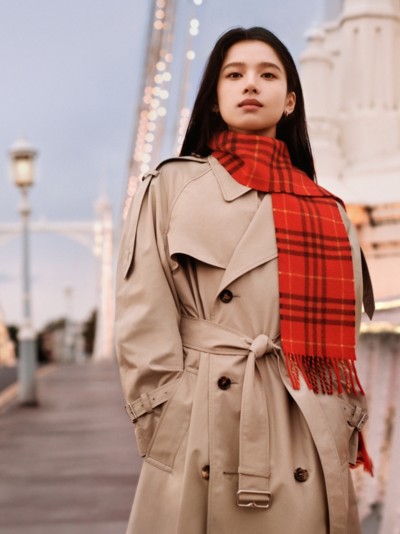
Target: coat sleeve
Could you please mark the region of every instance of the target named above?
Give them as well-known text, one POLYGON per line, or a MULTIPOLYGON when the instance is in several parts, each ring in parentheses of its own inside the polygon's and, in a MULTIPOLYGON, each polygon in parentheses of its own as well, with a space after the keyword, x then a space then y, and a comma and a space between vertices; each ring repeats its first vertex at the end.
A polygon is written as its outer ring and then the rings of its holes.
MULTIPOLYGON (((346 412, 349 425, 353 427, 353 431, 349 443, 349 457, 351 466, 355 466, 360 464, 364 464, 364 469, 372 474, 373 467, 371 459, 368 454, 361 430, 367 418, 367 401, 364 395, 355 395, 351 393, 344 392, 341 396, 345 405, 350 406, 351 410, 346 412)), ((364 287, 363 286, 363 269, 362 254, 356 230, 342 206, 339 204, 339 209, 348 234, 352 254, 355 285, 356 309, 356 334, 358 337, 360 330, 364 287)))
POLYGON ((167 196, 160 191, 160 177, 157 172, 146 176, 140 184, 133 200, 126 220, 123 226, 117 269, 115 339, 122 386, 128 414, 134 424, 139 454, 144 456, 155 429, 164 403, 169 397, 182 373, 183 364, 182 347, 179 325, 180 319, 179 303, 174 286, 166 252, 167 196))

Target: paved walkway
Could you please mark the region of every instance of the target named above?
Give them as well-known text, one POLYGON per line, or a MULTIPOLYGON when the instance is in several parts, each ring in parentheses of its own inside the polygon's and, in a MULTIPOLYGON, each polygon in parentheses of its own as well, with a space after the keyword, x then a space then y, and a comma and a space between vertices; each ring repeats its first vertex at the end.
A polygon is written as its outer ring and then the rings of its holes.
POLYGON ((112 360, 79 364, 50 365, 38 380, 38 387, 40 407, 36 408, 22 408, 14 401, 0 412, 0 534, 124 534, 130 510, 141 462, 135 448, 133 427, 125 413, 116 362, 112 360))

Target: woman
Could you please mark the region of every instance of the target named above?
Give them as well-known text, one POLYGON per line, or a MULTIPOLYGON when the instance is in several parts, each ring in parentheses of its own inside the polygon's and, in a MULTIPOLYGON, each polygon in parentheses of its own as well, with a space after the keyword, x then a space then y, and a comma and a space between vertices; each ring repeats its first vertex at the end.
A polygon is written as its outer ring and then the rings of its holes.
POLYGON ((359 322, 363 287, 361 253, 354 230, 340 201, 314 183, 314 167, 307 133, 302 92, 296 68, 287 48, 268 30, 257 28, 230 30, 219 39, 210 56, 194 107, 180 157, 167 161, 143 178, 124 226, 117 277, 116 335, 122 383, 140 454, 145 458, 127 531, 131 534, 300 534, 352 534, 360 531, 349 466, 362 461, 370 471, 370 462, 359 436, 366 416, 364 395, 356 375, 354 345, 359 322))

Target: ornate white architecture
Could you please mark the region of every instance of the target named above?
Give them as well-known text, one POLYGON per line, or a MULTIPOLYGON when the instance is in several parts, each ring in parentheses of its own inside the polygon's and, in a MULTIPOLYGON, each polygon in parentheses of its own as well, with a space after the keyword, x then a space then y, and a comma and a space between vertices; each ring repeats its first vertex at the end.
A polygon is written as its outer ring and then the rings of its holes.
POLYGON ((359 228, 364 251, 368 259, 377 299, 386 299, 400 295, 399 258, 400 244, 400 0, 345 0, 339 18, 310 33, 308 47, 300 59, 306 106, 320 183, 343 198, 349 206, 350 214, 359 228))
POLYGON ((369 397, 370 419, 366 431, 367 442, 375 467, 375 478, 370 478, 359 471, 355 471, 355 480, 365 532, 377 534, 400 534, 400 458, 398 454, 400 443, 400 200, 400 0, 344 0, 339 7, 336 19, 309 33, 307 49, 300 58, 302 79, 312 143, 320 183, 343 199, 348 206, 348 211, 359 232, 359 236, 369 265, 377 302, 377 311, 373 322, 365 321, 359 347, 359 371, 369 397), (380 527, 372 527, 372 516, 380 527))

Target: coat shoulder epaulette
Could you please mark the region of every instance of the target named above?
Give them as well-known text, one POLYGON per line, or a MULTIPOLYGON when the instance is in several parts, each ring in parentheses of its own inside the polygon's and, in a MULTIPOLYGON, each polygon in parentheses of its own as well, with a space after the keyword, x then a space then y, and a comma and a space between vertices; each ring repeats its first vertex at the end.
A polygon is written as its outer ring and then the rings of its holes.
POLYGON ((176 156, 178 157, 173 157, 166 159, 159 163, 157 167, 156 166, 156 170, 161 170, 159 169, 168 163, 173 162, 187 162, 189 161, 203 164, 207 162, 207 158, 206 157, 194 156, 179 156, 181 157, 176 156))

